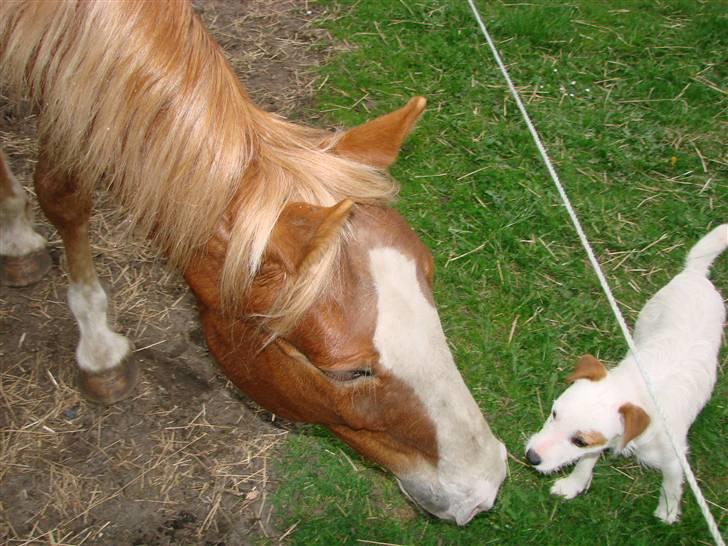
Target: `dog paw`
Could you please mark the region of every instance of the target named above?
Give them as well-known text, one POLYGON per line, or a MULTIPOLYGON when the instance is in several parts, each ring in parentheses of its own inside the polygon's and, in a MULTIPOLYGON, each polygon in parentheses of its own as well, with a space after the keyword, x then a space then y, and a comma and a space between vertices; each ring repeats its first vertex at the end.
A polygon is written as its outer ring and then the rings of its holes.
POLYGON ((657 508, 653 514, 662 521, 667 524, 672 524, 676 522, 680 519, 680 511, 679 507, 676 502, 672 506, 668 506, 667 503, 660 502, 657 508))
POLYGON ((575 479, 569 476, 558 480, 554 483, 550 490, 551 494, 556 496, 560 496, 568 500, 572 499, 584 491, 589 487, 591 480, 586 483, 579 479, 575 479))

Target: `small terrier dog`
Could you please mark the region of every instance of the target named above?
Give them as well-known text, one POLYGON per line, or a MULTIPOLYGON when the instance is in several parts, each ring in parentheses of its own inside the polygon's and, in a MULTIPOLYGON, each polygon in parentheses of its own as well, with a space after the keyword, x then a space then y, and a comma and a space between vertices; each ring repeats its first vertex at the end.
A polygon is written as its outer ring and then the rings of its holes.
MULTIPOLYGON (((673 523, 679 519, 683 479, 683 472, 639 371, 633 353, 629 352, 619 365, 609 371, 593 355, 582 356, 567 381, 572 384, 554 403, 549 417, 540 431, 528 440, 525 459, 539 472, 549 474, 568 464, 577 461, 571 474, 555 482, 551 489, 552 494, 571 499, 590 487, 593 468, 603 450, 610 449, 625 456, 634 455, 640 463, 661 470, 663 475, 660 499, 654 515, 666 523, 673 523)), ((635 327, 634 338, 639 363, 649 378, 678 449, 686 455, 688 429, 710 397, 714 384, 725 316, 723 299, 707 277, 711 264, 728 246, 728 224, 723 224, 701 239, 689 252, 684 270, 653 296, 641 311, 635 327)))

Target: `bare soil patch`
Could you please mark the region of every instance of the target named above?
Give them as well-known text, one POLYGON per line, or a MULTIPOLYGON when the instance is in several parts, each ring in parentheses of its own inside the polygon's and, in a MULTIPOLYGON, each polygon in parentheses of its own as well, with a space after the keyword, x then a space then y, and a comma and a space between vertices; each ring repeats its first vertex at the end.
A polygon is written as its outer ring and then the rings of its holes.
MULTIPOLYGON (((247 544, 284 533, 271 525, 269 461, 288 432, 237 392, 221 376, 207 352, 197 320, 195 302, 178 273, 169 270, 162 259, 144 242, 123 240, 124 219, 106 196, 100 193, 92 223, 97 267, 113 306, 112 323, 134 341, 143 374, 134 397, 109 408, 84 401, 76 390, 74 353, 79 334, 66 302, 67 281, 61 244, 53 228, 36 213, 40 230, 48 239, 55 266, 46 280, 33 287, 18 289, 0 287, 0 540, 10 544, 92 544, 96 545, 189 544, 247 544)), ((315 26, 316 14, 307 2, 288 0, 201 0, 194 5, 224 50, 255 101, 267 109, 294 118, 314 92, 312 70, 323 54, 310 46, 326 35, 315 26)), ((36 153, 33 115, 21 116, 0 97, 0 145, 9 156, 14 172, 26 186, 30 184, 36 153)))

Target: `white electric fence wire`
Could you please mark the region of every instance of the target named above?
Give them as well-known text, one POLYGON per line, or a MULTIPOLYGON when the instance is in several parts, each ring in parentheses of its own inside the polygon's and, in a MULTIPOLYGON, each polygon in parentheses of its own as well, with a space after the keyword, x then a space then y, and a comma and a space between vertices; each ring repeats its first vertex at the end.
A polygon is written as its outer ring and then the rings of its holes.
POLYGON ((473 0, 467 0, 502 74, 506 80, 511 93, 525 121, 567 211, 610 305, 645 383, 652 401, 658 412, 663 429, 666 433, 703 515, 716 545, 725 546, 716 523, 702 493, 690 466, 684 454, 677 448, 675 440, 667 423, 664 412, 654 393, 654 389, 648 376, 643 369, 639 360, 636 347, 622 314, 582 227, 555 169, 539 136, 526 110, 492 39, 473 0))

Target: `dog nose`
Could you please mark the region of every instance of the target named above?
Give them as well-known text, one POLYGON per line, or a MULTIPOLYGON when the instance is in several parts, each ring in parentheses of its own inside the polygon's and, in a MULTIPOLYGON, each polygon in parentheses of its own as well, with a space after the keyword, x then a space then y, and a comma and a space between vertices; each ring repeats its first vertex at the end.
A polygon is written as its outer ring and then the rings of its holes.
POLYGON ((535 466, 539 465, 542 461, 541 457, 532 449, 528 449, 526 453, 526 458, 529 463, 534 466, 535 466))

